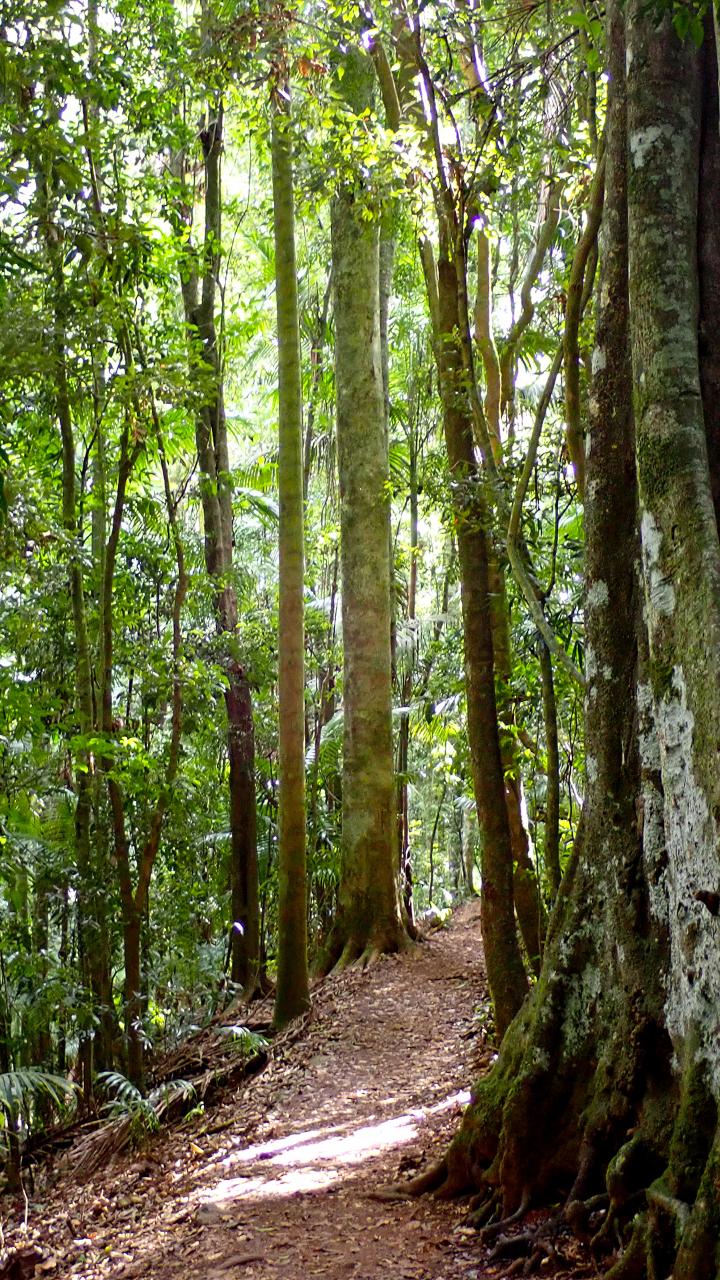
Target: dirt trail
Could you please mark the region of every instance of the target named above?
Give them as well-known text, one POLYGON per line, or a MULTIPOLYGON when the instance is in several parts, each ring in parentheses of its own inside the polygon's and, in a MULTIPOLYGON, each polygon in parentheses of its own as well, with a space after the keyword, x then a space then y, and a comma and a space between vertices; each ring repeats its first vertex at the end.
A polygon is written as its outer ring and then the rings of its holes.
MULTIPOLYGON (((195 1276, 208 1280, 277 1280, 322 1277, 331 1280, 465 1280, 487 1275, 474 1234, 462 1226, 463 1207, 429 1200, 382 1202, 371 1197, 381 1185, 409 1174, 440 1155, 457 1124, 474 1073, 489 1056, 475 1010, 487 995, 480 953, 478 904, 461 907, 450 928, 436 933, 406 956, 384 958, 367 972, 352 971, 326 983, 314 998, 314 1015, 302 1039, 208 1114, 155 1140, 148 1157, 121 1157, 84 1187, 58 1186, 30 1206, 27 1241, 41 1241, 47 1254, 34 1273, 39 1276, 158 1280, 195 1276)), ((18 1244, 17 1221, 4 1219, 6 1243, 18 1244)))

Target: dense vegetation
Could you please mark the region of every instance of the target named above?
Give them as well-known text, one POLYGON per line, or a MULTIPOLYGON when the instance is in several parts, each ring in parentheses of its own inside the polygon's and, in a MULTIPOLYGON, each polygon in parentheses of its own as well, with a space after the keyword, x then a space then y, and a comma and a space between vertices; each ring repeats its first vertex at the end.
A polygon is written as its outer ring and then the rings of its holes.
POLYGON ((664 1274, 677 1252, 689 1277, 714 1219, 698 1190, 712 1176, 716 1050, 702 1000, 715 996, 716 754, 717 406, 713 308, 718 260, 717 73, 712 19, 698 10, 524 4, 330 3, 55 3, 4 7, 0 115, 4 164, 0 184, 0 618, 0 1094, 12 1142, 49 1118, 71 1075, 90 1106, 101 1074, 116 1070, 143 1086, 156 1058, 229 1002, 276 986, 278 1026, 307 1006, 307 973, 410 945, 418 914, 482 889, 482 935, 502 1056, 447 1161, 428 1179, 513 1211, 563 1186, 581 1230, 599 1195, 622 1236, 640 1202, 626 1274, 664 1274), (682 940, 673 936, 675 899, 692 901, 682 940), (673 156, 673 179, 663 180, 659 139, 673 156), (704 1140, 687 1113, 702 1095, 704 1140))
MULTIPOLYGON (((92 1044, 97 1069, 126 1064, 122 934, 136 911, 141 935, 142 1039, 156 1048, 170 1044, 231 991, 230 938, 235 919, 226 709, 229 665, 242 667, 252 702, 261 971, 271 978, 276 964, 278 804, 277 360, 270 139, 271 117, 293 81, 306 542, 305 754, 309 861, 308 917, 313 954, 322 948, 334 918, 339 878, 343 688, 329 205, 342 180, 364 187, 368 225, 381 207, 395 255, 387 323, 394 732, 398 827, 408 871, 408 908, 443 907, 479 884, 465 717, 457 541, 417 234, 433 217, 427 141, 419 119, 391 132, 371 79, 367 106, 355 113, 342 97, 347 51, 378 38, 354 12, 207 12, 190 20, 162 5, 151 24, 131 5, 84 13, 47 5, 7 16, 4 42, 3 343, 2 701, 3 1069, 32 1064, 65 1070, 92 1044), (196 446, 196 419, 216 393, 212 378, 222 380, 228 451, 214 482, 231 504, 232 540, 223 582, 235 594, 237 623, 219 628, 203 534, 209 530, 206 466, 196 446), (203 359, 199 321, 183 302, 191 276, 213 283, 213 365, 203 359), (214 228, 206 231, 210 129, 222 133, 214 228)), ((547 78, 547 35, 540 14, 492 24, 483 37, 499 99, 474 106, 461 72, 475 17, 434 15, 425 35, 443 98, 455 96, 466 180, 482 164, 469 235, 473 289, 482 253, 500 314, 491 334, 513 402, 511 441, 502 462, 506 509, 545 372, 561 336, 566 279, 593 168, 571 89, 596 74, 572 30, 560 27, 557 78, 547 78), (558 226, 533 262, 535 242, 549 215, 558 226), (442 65, 442 43, 457 44, 458 65, 442 65), (556 212, 547 213, 551 168, 556 212)), ((510 599, 513 659, 502 676, 502 731, 509 772, 523 788, 546 903, 557 884, 544 856, 548 778, 559 787, 560 856, 567 855, 582 786, 578 696, 559 668, 560 756, 548 762, 537 632, 523 605, 510 599)), ((581 662, 579 586, 580 521, 556 410, 549 419, 532 476, 525 533, 559 641, 581 662)))

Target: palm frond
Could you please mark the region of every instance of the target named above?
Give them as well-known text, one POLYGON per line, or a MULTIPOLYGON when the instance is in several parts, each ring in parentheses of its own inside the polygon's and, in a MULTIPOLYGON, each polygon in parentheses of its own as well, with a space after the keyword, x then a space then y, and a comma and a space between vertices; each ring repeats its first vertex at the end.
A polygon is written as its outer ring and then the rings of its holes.
POLYGON ((7 1116, 13 1115, 27 1108, 28 1103, 43 1098, 48 1098, 59 1108, 66 1104, 76 1093, 77 1087, 64 1077, 38 1068, 28 1067, 0 1074, 0 1112, 7 1116))

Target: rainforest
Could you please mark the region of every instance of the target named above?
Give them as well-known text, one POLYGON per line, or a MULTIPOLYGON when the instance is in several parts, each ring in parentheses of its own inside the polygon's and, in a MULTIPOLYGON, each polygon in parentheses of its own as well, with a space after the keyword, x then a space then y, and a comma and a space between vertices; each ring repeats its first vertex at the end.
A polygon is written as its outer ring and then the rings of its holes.
POLYGON ((0 28, 0 1277, 226 1277, 430 1278, 550 1275, 630 1280, 719 1280, 720 1266, 720 126, 717 12, 701 0, 376 0, 3 0, 0 28))

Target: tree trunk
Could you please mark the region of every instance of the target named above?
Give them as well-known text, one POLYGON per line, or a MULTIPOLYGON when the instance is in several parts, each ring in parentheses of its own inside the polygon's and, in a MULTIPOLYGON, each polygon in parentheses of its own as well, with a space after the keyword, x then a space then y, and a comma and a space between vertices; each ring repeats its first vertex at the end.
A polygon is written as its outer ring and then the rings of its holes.
POLYGON ((523 1001, 527 986, 515 928, 513 890, 513 852, 499 739, 495 689, 491 607, 489 588, 488 508, 484 493, 484 482, 476 462, 464 367, 459 341, 458 291, 453 230, 443 225, 442 216, 437 281, 438 306, 434 339, 459 556, 464 637, 468 735, 476 803, 483 836, 481 859, 482 891, 482 930, 489 984, 500 1038, 523 1001))
MULTIPOLYGON (((697 234, 715 230, 698 208, 698 179, 704 177, 703 209, 720 198, 717 182, 717 101, 714 93, 703 103, 701 58, 690 39, 680 44, 667 17, 658 29, 644 8, 632 7, 627 36, 628 84, 630 291, 633 368, 637 402, 637 452, 645 596, 650 644, 649 681, 657 728, 665 816, 666 900, 661 906, 671 940, 664 1017, 680 1069, 681 1109, 673 1119, 667 1165, 658 1189, 691 1207, 688 1221, 668 1222, 667 1210, 651 1196, 645 1250, 655 1257, 675 1239, 681 1241, 673 1273, 677 1280, 702 1280, 717 1275, 720 1204, 717 1189, 720 1149, 717 1127, 717 1082, 720 1054, 714 1015, 720 997, 717 927, 712 913, 718 886, 717 863, 720 780, 717 765, 720 704, 720 553, 706 440, 706 420, 713 424, 718 404, 703 405, 702 389, 714 381, 710 360, 703 361, 706 378, 701 380, 698 344, 700 305, 699 268, 710 245, 697 234), (690 1092, 694 1094, 691 1114, 682 1113, 690 1092), (705 130, 701 133, 701 105, 707 109, 705 130)), ((644 1228, 637 1224, 635 1242, 644 1228)))
MULTIPOLYGON (((510 732, 501 735, 501 754, 505 785, 505 796, 512 847, 513 869, 513 897, 518 924, 531 969, 537 975, 539 971, 546 924, 535 867, 530 854, 530 842, 523 815, 522 782, 516 741, 510 732)), ((510 696, 510 682, 512 674, 512 660, 510 626, 510 611, 505 574, 494 547, 489 543, 489 578, 494 668, 498 719, 500 723, 513 724, 515 716, 515 708, 510 696)))
MULTIPOLYGON (((114 1020, 110 966, 106 948, 99 940, 107 935, 106 905, 97 883, 99 868, 92 849, 93 796, 98 784, 89 752, 83 747, 77 752, 77 767, 73 770, 76 805, 74 820, 75 852, 79 881, 77 910, 80 960, 82 977, 92 995, 99 1022, 95 1037, 86 1032, 81 1035, 80 1059, 83 1065, 83 1089, 86 1101, 91 1097, 93 1072, 112 1067, 112 1034, 109 1029, 114 1020)), ((64 527, 68 535, 70 548, 69 583, 75 646, 75 685, 77 726, 81 735, 88 737, 98 725, 93 696, 92 669, 76 498, 76 461, 74 428, 67 376, 64 324, 61 315, 65 300, 62 265, 57 261, 54 272, 57 295, 56 325, 54 347, 56 366, 56 409, 61 431, 63 489, 62 506, 64 527)), ((99 581, 104 565, 96 564, 95 571, 99 581)), ((104 599, 104 590, 101 586, 98 599, 104 599)), ((54 257, 56 252, 52 244, 49 250, 54 257)))
MULTIPOLYGON (((395 951, 407 940, 401 920, 396 879, 395 813, 391 716, 390 519, 388 490, 388 461, 380 335, 379 260, 379 215, 363 188, 342 187, 332 205, 332 243, 336 333, 335 343, 338 457, 341 506, 341 558, 344 659, 344 725, 342 863, 338 920, 330 950, 341 964, 378 952, 395 951)), ((373 66, 358 50, 348 53, 342 87, 353 110, 361 110, 372 100, 373 66)))
POLYGON ((700 374, 713 501, 717 520, 720 516, 720 344, 717 340, 717 318, 720 313, 720 204, 717 197, 720 186, 720 144, 716 24, 708 19, 705 24, 705 39, 702 51, 702 113, 699 193, 698 236, 698 271, 700 298, 699 342, 700 374))
MULTIPOLYGON (((408 929, 413 936, 416 932, 413 901, 413 871, 410 846, 408 777, 410 736, 410 712, 404 709, 400 714, 397 738, 397 806, 398 860, 403 910, 408 929)), ((416 635, 412 627, 416 617, 418 538, 419 515, 418 508, 418 440, 416 423, 410 423, 409 445, 410 564, 407 597, 407 621, 410 626, 404 672, 400 683, 400 700, 403 708, 408 707, 413 694, 413 681, 417 647, 416 635)))
MULTIPOLYGON (((505 587, 496 565, 491 540, 491 505, 484 472, 479 468, 475 450, 475 431, 485 464, 496 473, 491 433, 479 397, 475 376, 468 301, 464 193, 456 191, 448 179, 438 116, 435 86, 423 53, 420 20, 412 23, 415 68, 421 71, 425 91, 428 135, 436 163, 435 199, 438 221, 439 256, 436 273, 430 242, 424 240, 421 249, 432 327, 458 544, 464 636, 468 732, 476 804, 482 831, 482 928, 488 977, 499 1035, 503 1035, 524 998, 528 986, 514 925, 513 860, 518 866, 518 910, 530 957, 537 965, 540 949, 539 896, 525 892, 534 879, 524 836, 522 821, 512 789, 506 798, 495 683, 496 663, 510 645, 499 637, 508 624, 506 607, 495 600, 497 586, 505 587), (516 839, 515 849, 508 805, 512 808, 516 839)), ((513 341, 517 344, 522 328, 520 320, 513 328, 513 341)), ((480 324, 489 317, 489 310, 481 307, 480 324)), ((530 285, 522 295, 527 303, 530 285)), ((538 260, 538 271, 547 245, 538 260)))
POLYGON ((275 106, 272 123, 272 166, 275 238, 275 259, 279 368, 279 489, 280 511, 279 548, 279 817, 278 960, 275 1023, 282 1026, 308 1008, 306 831, 305 790, 304 619, 304 531, 302 397, 295 246, 291 124, 289 110, 275 106))
POLYGON ((546 791, 544 837, 544 855, 545 873, 552 902, 557 897, 561 879, 560 854, 560 765, 556 698, 551 654, 543 638, 538 637, 538 650, 542 689, 543 714, 546 752, 546 791))
POLYGON ((231 978, 250 996, 257 990, 260 970, 259 905, 255 787, 255 743, 251 688, 246 671, 233 650, 237 621, 237 600, 233 577, 233 523, 230 472, 221 365, 215 319, 216 285, 220 261, 221 231, 221 160, 223 144, 223 106, 220 100, 209 107, 207 125, 201 132, 205 174, 205 227, 201 278, 191 274, 183 282, 183 296, 187 323, 200 348, 202 360, 199 372, 205 400, 196 418, 196 438, 203 504, 205 565, 214 588, 216 625, 224 649, 222 659, 226 680, 224 695, 228 725, 229 799, 231 842, 231 978))

